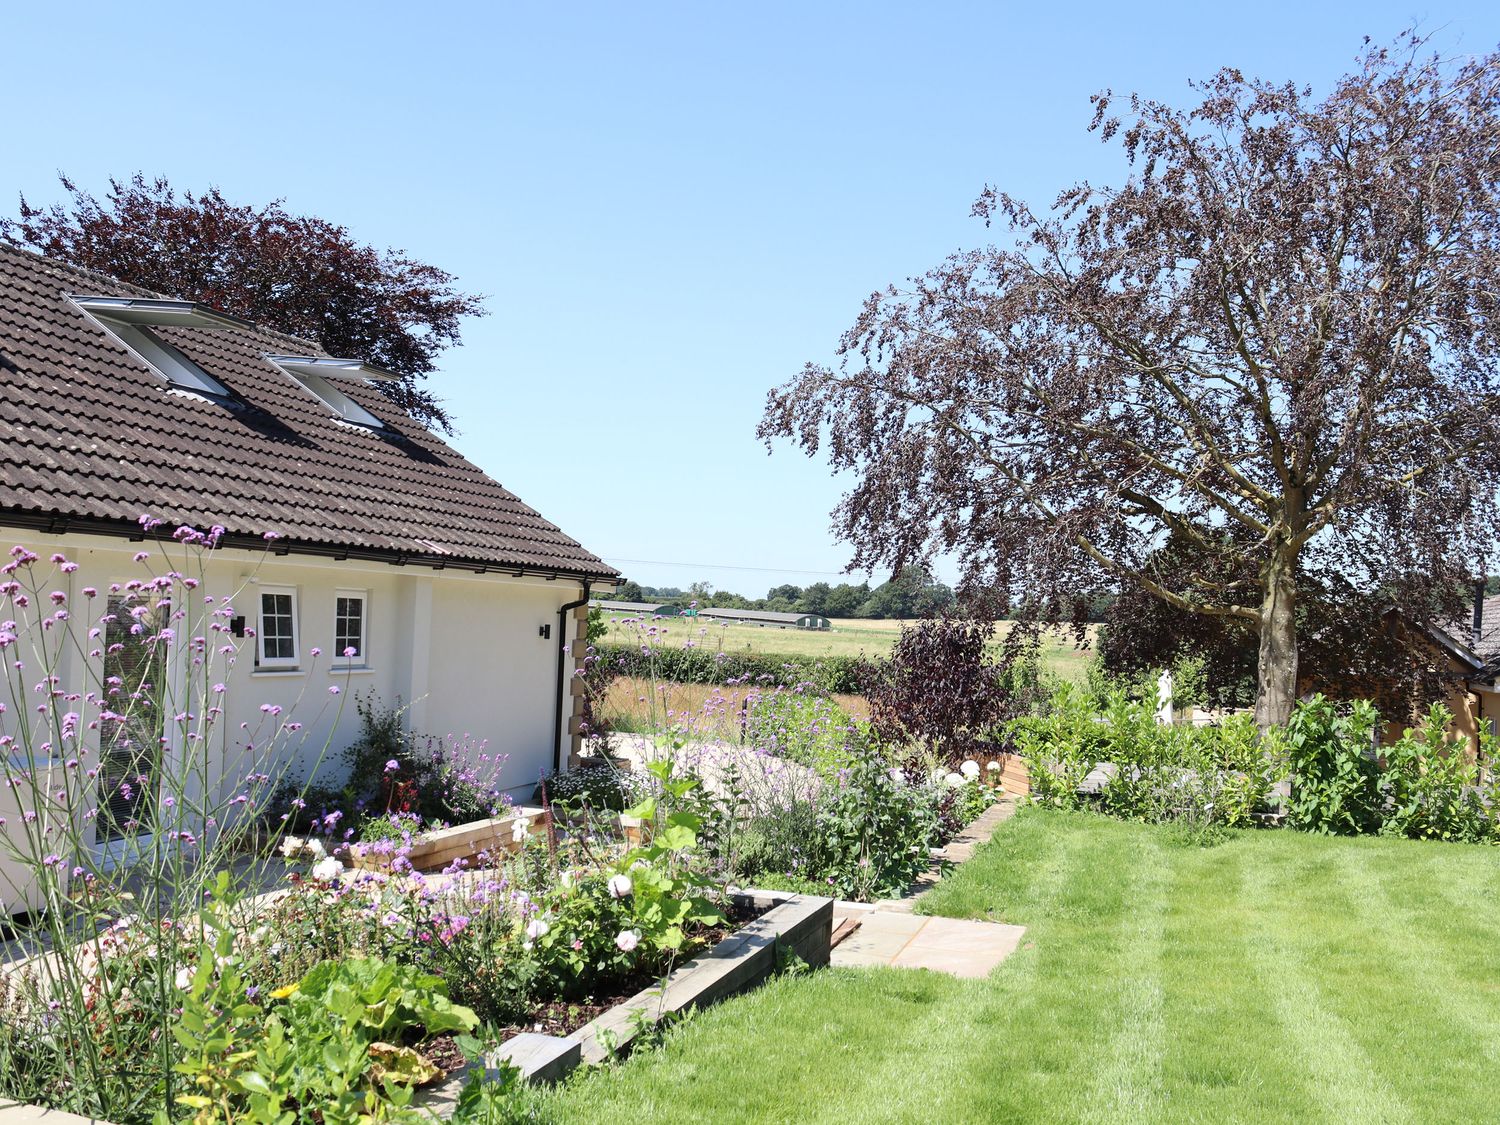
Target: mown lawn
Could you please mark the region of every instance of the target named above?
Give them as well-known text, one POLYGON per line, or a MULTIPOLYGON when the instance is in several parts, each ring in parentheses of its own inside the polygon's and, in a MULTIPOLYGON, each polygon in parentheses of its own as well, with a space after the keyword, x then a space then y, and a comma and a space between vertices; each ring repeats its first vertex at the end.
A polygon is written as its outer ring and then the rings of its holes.
POLYGON ((927 899, 933 913, 1019 922, 1031 927, 1025 947, 982 982, 963 982, 925 972, 835 970, 788 978, 696 1017, 670 1033, 666 1045, 542 1097, 536 1108, 549 1120, 686 1122, 1283 1121, 1371 1122, 1495 1120, 1500 1108, 1500 850, 1377 839, 1323 839, 1285 831, 1245 833, 1209 850, 1178 843, 1168 831, 1092 817, 1027 810, 927 899))

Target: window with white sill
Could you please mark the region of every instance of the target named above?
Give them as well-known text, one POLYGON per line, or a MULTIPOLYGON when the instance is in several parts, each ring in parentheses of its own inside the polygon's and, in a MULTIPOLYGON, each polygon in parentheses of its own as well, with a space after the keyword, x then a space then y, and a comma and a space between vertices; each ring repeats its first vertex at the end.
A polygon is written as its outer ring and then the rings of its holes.
POLYGON ((261 587, 257 641, 257 666, 261 669, 295 669, 298 664, 297 594, 294 588, 261 587))
POLYGON ((366 590, 337 590, 335 596, 334 639, 333 650, 335 666, 362 667, 367 664, 368 626, 368 598, 366 590))

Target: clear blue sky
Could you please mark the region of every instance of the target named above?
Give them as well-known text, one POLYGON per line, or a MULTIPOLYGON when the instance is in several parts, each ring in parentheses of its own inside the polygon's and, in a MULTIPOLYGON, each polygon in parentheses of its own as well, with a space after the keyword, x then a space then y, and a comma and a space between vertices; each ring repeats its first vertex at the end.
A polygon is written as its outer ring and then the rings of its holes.
POLYGON ((1365 34, 1384 42, 1415 20, 1447 51, 1484 52, 1500 44, 1500 7, 1491 4, 1275 3, 1257 5, 1029 4, 334 4, 305 1, 248 5, 13 4, 5 20, 0 206, 55 200, 58 168, 96 192, 137 170, 253 204, 283 196, 289 208, 344 223, 363 241, 405 249, 456 274, 465 288, 487 294, 491 316, 471 323, 432 381, 459 421, 458 448, 571 534, 646 584, 684 586, 697 577, 755 597, 779 581, 834 580, 849 556, 827 530, 840 487, 825 467, 785 448, 769 458, 753 434, 765 393, 811 360, 826 361, 866 294, 987 239, 968 208, 987 182, 1041 204, 1077 178, 1121 179, 1120 155, 1088 133, 1089 95, 1105 86, 1183 102, 1187 80, 1232 64, 1249 73, 1322 85, 1349 68, 1365 34))

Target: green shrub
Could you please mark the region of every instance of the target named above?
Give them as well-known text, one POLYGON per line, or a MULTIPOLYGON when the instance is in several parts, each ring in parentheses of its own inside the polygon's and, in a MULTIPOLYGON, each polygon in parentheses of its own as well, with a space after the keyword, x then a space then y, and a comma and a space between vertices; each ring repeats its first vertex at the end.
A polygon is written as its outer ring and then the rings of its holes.
MULTIPOLYGON (((942 774, 909 778, 906 771, 892 767, 876 747, 856 740, 850 744, 848 764, 829 777, 814 796, 788 790, 778 799, 760 801, 752 818, 738 830, 732 861, 735 874, 743 883, 817 892, 862 901, 902 893, 930 863, 930 849, 944 839, 944 813, 948 812, 955 823, 974 811, 965 794, 983 787, 964 778, 950 788, 942 774)), ((977 807, 987 807, 991 798, 984 797, 977 807)))
POLYGON ((1094 800, 1102 811, 1122 818, 1239 827, 1251 824, 1254 813, 1263 807, 1284 771, 1278 740, 1264 741, 1248 716, 1233 716, 1218 726, 1163 726, 1155 720, 1154 706, 1117 689, 1108 691, 1101 707, 1092 693, 1062 684, 1044 713, 1012 722, 1006 730, 1029 769, 1033 802, 1060 808, 1081 808, 1091 800, 1077 791, 1091 772, 1108 763, 1107 776, 1094 800))
POLYGON ((735 839, 734 871, 746 885, 765 887, 781 885, 784 880, 801 880, 808 885, 812 884, 813 874, 821 867, 820 835, 817 804, 807 800, 789 800, 775 809, 774 814, 757 817, 744 826, 735 839))
POLYGON ((537 791, 536 796, 540 801, 544 791, 547 801, 574 810, 603 810, 622 811, 639 799, 646 781, 627 771, 617 769, 607 762, 551 775, 537 791))
POLYGON ((614 674, 657 679, 680 683, 723 684, 731 680, 788 687, 807 681, 826 693, 861 694, 873 663, 862 657, 838 656, 813 657, 801 655, 715 652, 704 648, 596 644, 595 653, 614 674))
MULTIPOLYGON (((442 1073, 433 1062, 400 1041, 412 1029, 429 1035, 473 1030, 479 1022, 472 1011, 450 1002, 442 979, 376 958, 360 957, 318 963, 300 982, 274 991, 264 1004, 239 972, 233 932, 225 929, 203 951, 171 1031, 184 1057, 174 1069, 191 1080, 186 1092, 176 1098, 181 1120, 286 1125, 303 1122, 336 1125, 427 1120, 410 1107, 414 1087, 442 1073)), ((170 1119, 164 1111, 156 1119, 164 1125, 170 1119)))
POLYGON ((1368 701, 1357 701, 1344 713, 1319 694, 1295 708, 1285 734, 1293 780, 1288 811, 1288 825, 1305 831, 1349 835, 1377 831, 1382 821, 1380 769, 1374 750, 1378 713, 1368 701))
POLYGON ((829 877, 840 896, 862 902, 901 893, 931 864, 930 850, 939 840, 939 809, 942 798, 941 781, 913 785, 897 770, 890 769, 876 753, 868 752, 860 756, 819 810, 818 829, 822 854, 818 875, 829 877))
MULTIPOLYGON (((1386 749, 1381 785, 1385 818, 1381 831, 1413 838, 1469 842, 1494 842, 1500 835, 1495 801, 1500 794, 1493 782, 1484 785, 1477 765, 1469 761, 1463 747, 1450 741, 1447 732, 1453 716, 1443 705, 1433 705, 1421 727, 1406 730, 1398 741, 1386 749)), ((1481 735, 1481 755, 1492 759, 1496 741, 1486 733, 1481 735)))

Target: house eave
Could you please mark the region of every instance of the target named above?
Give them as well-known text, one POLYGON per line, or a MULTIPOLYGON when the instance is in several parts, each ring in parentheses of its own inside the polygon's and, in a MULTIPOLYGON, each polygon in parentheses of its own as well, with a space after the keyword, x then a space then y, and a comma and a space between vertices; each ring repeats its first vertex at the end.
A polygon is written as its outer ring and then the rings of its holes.
MULTIPOLYGON (((614 585, 620 574, 616 571, 552 566, 404 550, 278 538, 269 542, 263 537, 228 532, 220 538, 219 548, 267 552, 278 556, 297 555, 341 561, 354 560, 385 563, 396 566, 423 566, 435 570, 459 570, 472 573, 590 581, 602 585, 614 585)), ((57 535, 70 533, 135 541, 170 541, 174 529, 165 525, 152 531, 144 529, 135 521, 5 508, 0 508, 0 525, 57 535)))
POLYGON ((1428 628, 1429 637, 1441 648, 1456 659, 1467 665, 1472 672, 1483 672, 1486 667, 1486 662, 1469 648, 1456 640, 1442 628, 1434 625, 1428 628))

